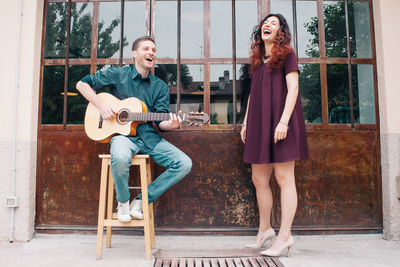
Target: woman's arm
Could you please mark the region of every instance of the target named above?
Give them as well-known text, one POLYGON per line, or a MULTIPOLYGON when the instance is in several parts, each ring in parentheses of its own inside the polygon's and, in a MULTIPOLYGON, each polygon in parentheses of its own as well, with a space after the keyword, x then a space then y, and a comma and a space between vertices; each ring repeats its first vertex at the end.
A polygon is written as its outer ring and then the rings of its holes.
POLYGON ((249 108, 250 96, 249 96, 247 104, 245 116, 243 121, 242 128, 240 133, 241 135, 241 139, 244 144, 245 142, 246 132, 247 124, 248 108, 249 108))
POLYGON ((276 143, 281 140, 285 139, 287 135, 288 125, 291 116, 295 106, 298 94, 299 82, 299 75, 298 71, 294 71, 286 74, 286 81, 287 85, 288 93, 286 97, 284 109, 279 122, 275 130, 274 137, 274 142, 276 143))

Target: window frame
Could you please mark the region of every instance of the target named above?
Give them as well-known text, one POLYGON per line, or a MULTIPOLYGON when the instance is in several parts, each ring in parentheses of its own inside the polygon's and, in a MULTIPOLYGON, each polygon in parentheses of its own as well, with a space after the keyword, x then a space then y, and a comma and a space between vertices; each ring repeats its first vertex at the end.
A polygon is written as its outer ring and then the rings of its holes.
MULTIPOLYGON (((339 58, 326 57, 326 53, 323 0, 307 0, 316 2, 317 8, 319 39, 319 57, 311 58, 298 58, 298 64, 319 64, 320 68, 321 102, 321 123, 313 124, 307 123, 307 130, 350 130, 379 129, 376 52, 373 13, 372 0, 329 0, 345 2, 345 12, 347 47, 347 57, 339 58), (328 104, 327 71, 327 64, 347 64, 349 69, 350 111, 351 123, 341 124, 329 123, 328 104), (352 65, 367 64, 372 65, 375 109, 375 124, 354 124, 352 70, 352 65), (349 33, 348 2, 368 2, 372 57, 368 58, 357 58, 351 57, 351 51, 349 33)), ((67 123, 68 79, 68 66, 73 65, 90 65, 90 73, 94 73, 98 65, 118 65, 133 64, 133 59, 124 56, 121 47, 119 58, 97 58, 98 25, 99 21, 99 2, 121 2, 121 39, 124 35, 124 3, 132 0, 46 0, 44 7, 42 37, 41 73, 40 82, 39 117, 39 127, 44 130, 83 130, 83 125, 73 125, 67 123), (63 124, 42 124, 43 66, 65 66, 63 124), (88 2, 93 3, 93 8, 91 57, 79 59, 69 58, 69 41, 71 18, 70 12, 72 3, 85 3, 88 2), (66 53, 65 58, 57 59, 44 59, 44 49, 46 26, 46 15, 48 3, 68 3, 68 19, 66 35, 66 53)), ((232 3, 232 58, 210 58, 210 4, 210 0, 204 0, 204 39, 204 56, 200 58, 181 58, 181 0, 177 0, 177 58, 157 58, 157 64, 177 64, 177 80, 180 81, 180 69, 182 64, 203 64, 204 86, 203 103, 205 112, 210 113, 210 64, 232 64, 232 80, 237 82, 237 64, 249 64, 249 58, 236 58, 236 13, 235 0, 225 0, 232 3)), ((144 0, 146 4, 146 34, 154 37, 155 31, 155 10, 156 0, 144 0)), ((187 131, 197 130, 238 130, 238 124, 232 124, 215 124, 200 128, 183 128, 187 131)), ((271 0, 257 0, 258 22, 270 12, 271 0)), ((286 0, 292 2, 293 22, 293 27, 292 31, 294 48, 298 52, 297 35, 297 21, 296 0, 286 0)), ((177 82, 177 105, 179 110, 180 98, 181 83, 177 82)), ((234 81, 232 95, 234 108, 236 105, 236 84, 234 81)), ((236 122, 236 112, 233 112, 233 121, 236 122)))

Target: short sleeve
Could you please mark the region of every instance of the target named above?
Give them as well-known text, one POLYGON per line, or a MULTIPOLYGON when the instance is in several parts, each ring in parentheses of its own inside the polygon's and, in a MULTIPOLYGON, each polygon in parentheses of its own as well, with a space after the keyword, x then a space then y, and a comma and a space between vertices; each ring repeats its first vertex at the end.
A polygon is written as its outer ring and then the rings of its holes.
POLYGON ((90 76, 91 75, 86 75, 85 77, 81 79, 81 82, 83 82, 91 86, 92 88, 92 80, 90 76))
POLYGON ((112 67, 103 71, 99 71, 95 73, 92 75, 88 75, 84 77, 81 81, 86 83, 90 85, 94 90, 97 90, 107 85, 116 84, 120 79, 121 68, 113 67, 112 67))
POLYGON ((290 73, 294 71, 299 71, 298 63, 296 53, 295 55, 294 51, 291 51, 287 56, 285 62, 284 68, 284 72, 285 76, 290 73))

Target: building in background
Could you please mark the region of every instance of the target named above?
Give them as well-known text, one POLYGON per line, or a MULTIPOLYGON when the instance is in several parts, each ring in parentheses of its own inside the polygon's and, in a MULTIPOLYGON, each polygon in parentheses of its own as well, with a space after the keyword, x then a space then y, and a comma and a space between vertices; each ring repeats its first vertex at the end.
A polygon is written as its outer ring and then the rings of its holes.
MULTIPOLYGON (((87 102, 75 91, 75 83, 85 75, 115 65, 132 64, 131 44, 138 36, 151 35, 156 39, 158 61, 154 72, 171 87, 171 110, 202 111, 210 114, 210 124, 199 128, 187 126, 179 131, 163 133, 164 137, 177 145, 193 159, 193 172, 156 202, 156 230, 161 231, 213 231, 248 232, 255 231, 258 225, 255 192, 250 179, 250 166, 242 162, 242 145, 238 131, 243 118, 249 93, 248 54, 252 29, 268 12, 281 13, 287 18, 293 34, 292 44, 297 53, 300 67, 300 88, 306 121, 311 159, 296 163, 299 204, 293 230, 307 232, 383 232, 387 239, 400 239, 400 162, 399 86, 396 70, 399 58, 396 47, 399 39, 394 33, 398 31, 400 23, 395 20, 400 3, 395 0, 205 0, 189 1, 127 0, 123 1, 79 0, 19 1, 1 2, 1 20, 5 37, 2 45, 5 61, 1 67, 3 90, 1 109, 3 116, 0 148, 2 177, 0 184, 0 198, 9 204, 0 207, 0 240, 30 240, 34 231, 96 229, 100 163, 97 155, 108 151, 108 145, 95 143, 86 137, 82 123, 87 102)), ((273 209, 272 224, 279 225, 279 205, 273 209)), ((279 189, 272 185, 276 197, 279 189)))

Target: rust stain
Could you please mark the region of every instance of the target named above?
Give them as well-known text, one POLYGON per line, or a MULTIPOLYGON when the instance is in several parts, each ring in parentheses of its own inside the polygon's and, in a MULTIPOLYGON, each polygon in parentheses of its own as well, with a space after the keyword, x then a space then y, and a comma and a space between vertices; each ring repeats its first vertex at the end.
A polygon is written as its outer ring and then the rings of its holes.
MULTIPOLYGON (((193 166, 191 173, 162 196, 155 203, 155 213, 156 226, 175 228, 188 227, 258 227, 258 211, 255 192, 251 179, 251 166, 242 162, 243 146, 237 131, 188 131, 186 132, 167 132, 163 134, 166 139, 180 148, 192 158, 193 166)), ((310 159, 296 163, 296 182, 299 200, 294 226, 306 227, 315 225, 360 226, 378 225, 382 223, 377 190, 379 189, 377 171, 378 138, 376 131, 337 131, 333 132, 313 131, 308 133, 310 159)), ((83 131, 51 131, 39 133, 42 155, 38 164, 37 224, 84 225, 97 225, 97 220, 100 164, 98 153, 109 153, 108 145, 93 142, 86 137, 83 131)), ((275 227, 279 225, 280 210, 279 189, 272 178, 275 208, 273 209, 272 222, 275 227)), ((132 169, 132 181, 137 180, 138 173, 137 169, 132 169)), ((164 169, 155 165, 155 175, 159 175, 164 169)))

